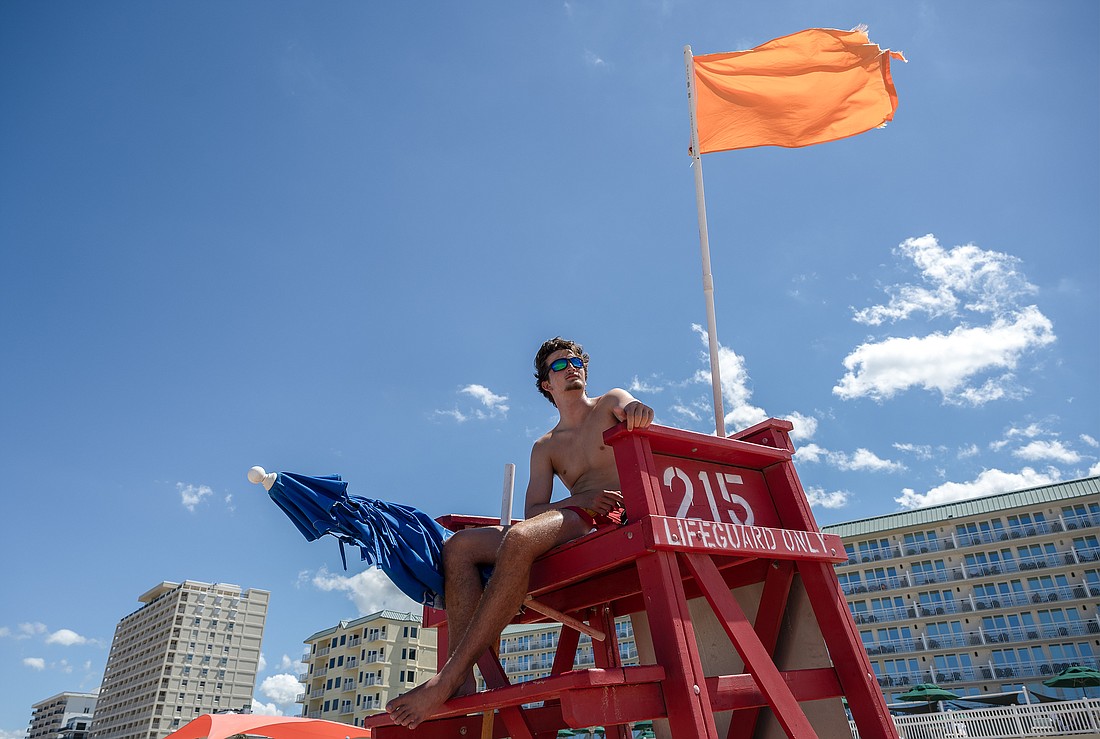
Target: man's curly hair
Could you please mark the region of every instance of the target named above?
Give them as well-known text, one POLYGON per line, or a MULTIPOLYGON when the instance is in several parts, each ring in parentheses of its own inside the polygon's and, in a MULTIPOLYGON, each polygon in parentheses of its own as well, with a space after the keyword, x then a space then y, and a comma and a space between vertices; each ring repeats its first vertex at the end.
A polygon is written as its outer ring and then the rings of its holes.
POLYGON ((549 377, 549 368, 546 362, 547 358, 555 352, 562 350, 570 351, 583 360, 586 380, 588 372, 589 356, 580 344, 558 336, 544 342, 538 351, 534 359, 536 386, 540 393, 550 401, 552 405, 556 405, 551 394, 541 387, 542 383, 549 377))

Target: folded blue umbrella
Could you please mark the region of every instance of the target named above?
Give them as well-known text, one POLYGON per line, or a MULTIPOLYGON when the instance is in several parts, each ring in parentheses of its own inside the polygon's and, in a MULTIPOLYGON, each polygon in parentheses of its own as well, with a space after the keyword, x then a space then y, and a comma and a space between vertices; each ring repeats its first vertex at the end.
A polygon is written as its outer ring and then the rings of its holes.
POLYGON ((280 471, 268 490, 269 495, 309 542, 328 534, 339 539, 342 563, 347 570, 344 544, 359 546, 362 560, 380 568, 401 591, 417 602, 436 608, 443 608, 442 547, 451 534, 424 512, 413 507, 347 494, 347 484, 339 475, 315 477, 280 471))

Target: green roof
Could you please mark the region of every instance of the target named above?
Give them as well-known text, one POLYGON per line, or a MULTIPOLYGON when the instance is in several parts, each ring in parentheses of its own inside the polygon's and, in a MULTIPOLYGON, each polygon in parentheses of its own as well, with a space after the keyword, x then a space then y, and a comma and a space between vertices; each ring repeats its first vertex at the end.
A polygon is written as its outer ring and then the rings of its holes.
POLYGON ((1100 475, 977 498, 858 520, 823 527, 821 531, 845 538, 870 534, 897 529, 939 524, 945 521, 1000 512, 1011 509, 1045 503, 1059 502, 1087 496, 1100 494, 1100 475))

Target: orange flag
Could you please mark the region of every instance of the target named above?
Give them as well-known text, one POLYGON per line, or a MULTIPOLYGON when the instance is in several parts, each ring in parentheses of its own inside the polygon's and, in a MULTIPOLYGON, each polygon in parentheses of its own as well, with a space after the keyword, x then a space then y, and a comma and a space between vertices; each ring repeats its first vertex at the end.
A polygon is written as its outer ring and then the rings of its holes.
POLYGON ((696 117, 701 153, 764 146, 802 147, 852 136, 882 126, 893 118, 898 99, 890 73, 890 57, 905 61, 902 53, 883 49, 870 42, 865 30, 810 29, 767 42, 751 50, 693 57, 696 96, 696 117))

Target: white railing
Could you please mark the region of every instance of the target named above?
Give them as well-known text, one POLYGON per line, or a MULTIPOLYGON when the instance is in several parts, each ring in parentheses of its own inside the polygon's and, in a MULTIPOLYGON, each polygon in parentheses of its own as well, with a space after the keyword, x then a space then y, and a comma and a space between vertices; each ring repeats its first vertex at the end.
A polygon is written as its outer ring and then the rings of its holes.
MULTIPOLYGON (((1062 702, 946 711, 941 713, 920 714, 892 717, 902 739, 954 739, 976 737, 987 739, 1015 739, 1019 737, 1045 737, 1100 734, 1100 699, 1083 699, 1062 702)), ((854 722, 849 722, 854 739, 859 739, 859 734, 854 722)))

